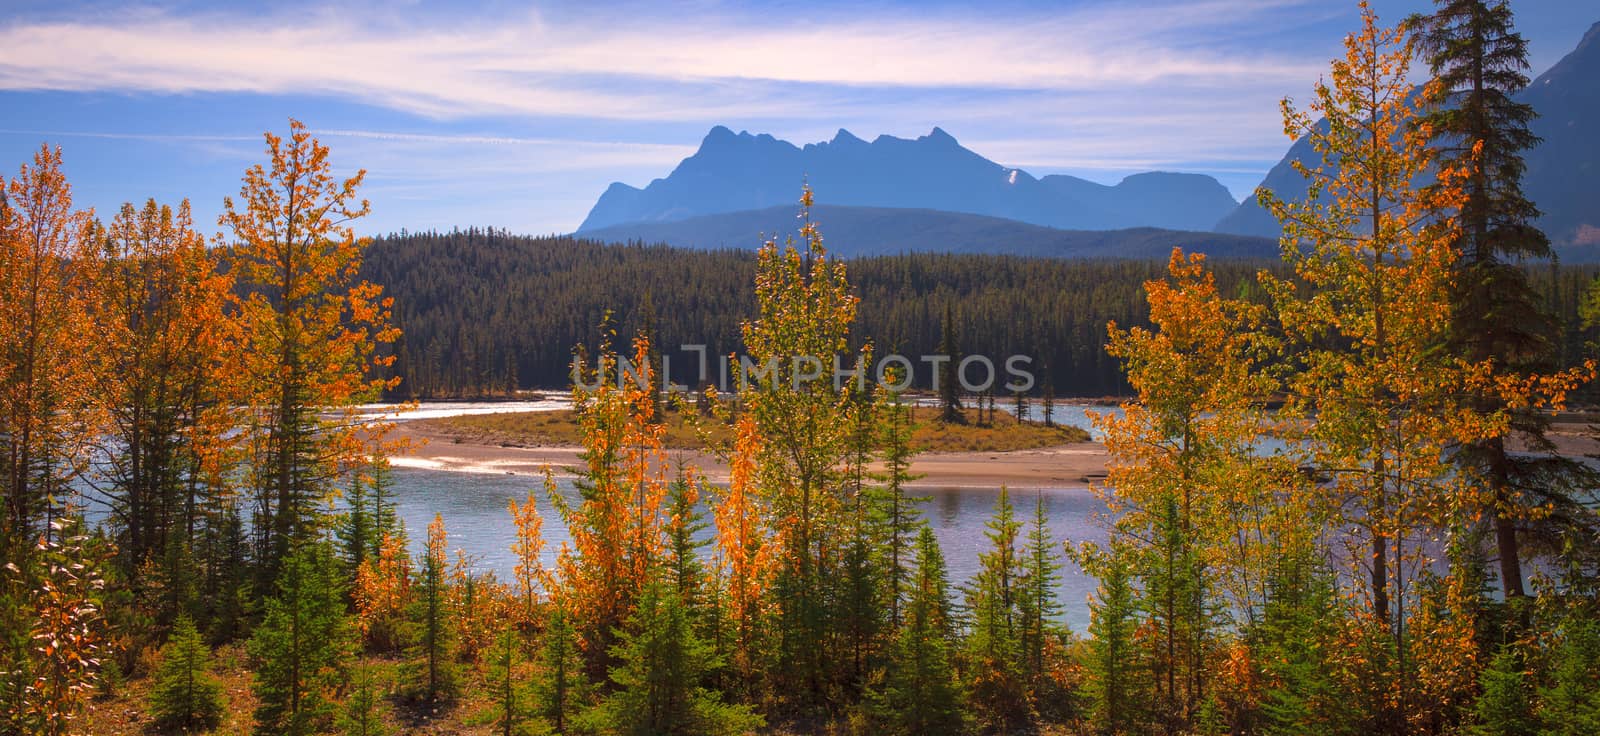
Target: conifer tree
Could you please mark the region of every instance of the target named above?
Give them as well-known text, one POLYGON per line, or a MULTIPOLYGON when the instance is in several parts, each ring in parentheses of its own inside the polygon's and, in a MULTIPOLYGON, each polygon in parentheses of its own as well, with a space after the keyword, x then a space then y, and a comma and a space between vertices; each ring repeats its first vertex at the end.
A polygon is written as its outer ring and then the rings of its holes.
POLYGON ((1589 617, 1590 611, 1582 611, 1568 617, 1563 626, 1562 639, 1553 654, 1553 665, 1549 684, 1538 691, 1538 724, 1541 732, 1555 736, 1572 736, 1600 732, 1600 658, 1600 624, 1589 617))
POLYGON ((1283 548, 1268 581, 1269 592, 1259 623, 1248 632, 1253 653, 1262 664, 1267 683, 1260 708, 1265 732, 1273 735, 1308 734, 1348 734, 1356 732, 1359 717, 1346 702, 1334 672, 1338 664, 1338 652, 1334 652, 1341 612, 1337 604, 1333 578, 1311 548, 1283 548))
POLYGON ((436 702, 453 698, 459 684, 455 658, 458 632, 448 606, 449 597, 446 552, 446 534, 441 515, 437 514, 429 526, 427 545, 418 563, 414 598, 408 616, 412 631, 410 652, 409 677, 412 695, 417 699, 436 702))
POLYGON ((174 626, 167 643, 161 650, 161 663, 156 673, 150 696, 150 711, 157 728, 189 732, 210 730, 218 725, 224 708, 221 683, 209 673, 208 661, 210 653, 189 617, 181 616, 174 626))
POLYGON ((563 610, 558 607, 550 613, 541 641, 537 673, 533 685, 538 712, 556 734, 568 733, 575 715, 581 712, 588 696, 589 687, 583 673, 584 669, 576 633, 563 610))
POLYGON ((523 701, 518 674, 518 651, 521 647, 520 638, 513 627, 507 627, 501 631, 495 642, 490 668, 485 681, 491 691, 495 701, 496 717, 496 730, 504 736, 512 736, 517 733, 524 719, 527 708, 523 701))
POLYGON ((359 666, 352 679, 351 689, 338 722, 339 732, 344 736, 388 736, 391 732, 384 720, 385 706, 371 666, 359 666))
POLYGON ((1047 671, 1045 656, 1048 641, 1055 628, 1062 607, 1057 598, 1058 587, 1062 583, 1056 548, 1049 532, 1043 494, 1036 495, 1034 514, 1029 527, 1021 564, 1019 646, 1029 687, 1037 699, 1042 691, 1047 671))
POLYGON ((1046 367, 1044 383, 1042 391, 1042 422, 1047 427, 1055 427, 1054 415, 1055 411, 1055 394, 1053 383, 1050 379, 1048 367, 1046 367))
POLYGON ((763 719, 746 706, 723 703, 719 694, 700 684, 705 673, 715 665, 710 647, 696 637, 682 602, 669 586, 653 581, 643 591, 616 653, 619 664, 609 675, 618 688, 583 716, 585 723, 597 731, 622 735, 653 736, 675 734, 742 734, 764 725, 763 719))
POLYGON ((938 368, 937 379, 940 399, 940 420, 946 423, 959 424, 965 423, 965 417, 960 400, 961 387, 960 383, 959 366, 962 357, 959 346, 959 339, 951 305, 946 303, 937 352, 943 359, 938 368))
POLYGON ((911 461, 916 451, 910 443, 914 429, 911 411, 898 394, 888 396, 883 409, 879 442, 882 447, 883 470, 875 478, 882 486, 882 492, 876 495, 885 535, 883 573, 888 609, 888 623, 892 632, 901 625, 901 609, 911 574, 911 559, 917 531, 921 525, 917 504, 927 499, 907 496, 907 484, 922 476, 910 473, 911 461))
POLYGON ((1022 551, 1020 547, 1021 522, 1017 521, 1007 488, 1002 485, 986 533, 990 548, 979 555, 979 569, 966 594, 966 604, 971 620, 971 631, 967 642, 966 665, 966 686, 974 706, 990 727, 1007 730, 1029 716, 1024 669, 1021 631, 1024 590, 1022 551))
POLYGON ((255 715, 260 733, 287 736, 302 736, 322 731, 334 720, 334 692, 345 683, 347 667, 354 650, 354 636, 346 615, 342 589, 331 549, 324 543, 306 542, 289 555, 278 580, 276 596, 266 601, 265 614, 248 645, 255 672, 254 690, 259 703, 255 715))
POLYGON ((916 542, 916 577, 911 583, 905 610, 906 615, 892 645, 882 684, 868 693, 867 708, 875 730, 882 733, 907 735, 962 732, 966 725, 964 698, 952 661, 952 632, 949 617, 949 594, 943 557, 931 530, 923 524, 916 542))
POLYGON ((344 494, 345 509, 340 518, 335 533, 343 561, 351 572, 352 583, 356 573, 368 558, 370 552, 378 546, 374 537, 374 520, 367 493, 365 480, 358 471, 351 474, 348 488, 344 494))
POLYGON ((701 550, 710 543, 701 536, 709 526, 699 508, 699 494, 696 478, 686 469, 680 469, 678 477, 670 486, 667 507, 667 569, 670 582, 698 627, 698 615, 704 603, 702 595, 705 573, 701 550))
POLYGON ((1481 736, 1533 736, 1541 731, 1533 715, 1532 690, 1521 665, 1523 658, 1511 649, 1515 645, 1503 645, 1484 670, 1481 677, 1482 691, 1476 705, 1477 722, 1471 733, 1481 736))
MULTIPOLYGON (((1530 283, 1523 261, 1552 258, 1549 240, 1534 224, 1541 212, 1522 192, 1523 155, 1540 141, 1529 129, 1537 111, 1514 98, 1528 83, 1527 42, 1515 29, 1509 2, 1483 0, 1437 0, 1434 13, 1414 19, 1420 48, 1435 78, 1428 91, 1434 107, 1416 121, 1441 165, 1462 170, 1461 180, 1435 186, 1459 188, 1460 196, 1441 207, 1441 214, 1457 220, 1453 243, 1457 256, 1449 341, 1452 351, 1471 364, 1492 359, 1501 375, 1522 377, 1555 374, 1554 319, 1530 283)), ((1519 528, 1540 515, 1536 510, 1547 504, 1570 505, 1562 475, 1583 472, 1580 466, 1548 458, 1533 458, 1507 451, 1511 432, 1543 445, 1550 407, 1543 401, 1513 403, 1489 389, 1464 397, 1482 414, 1511 411, 1513 420, 1502 432, 1467 445, 1457 458, 1490 488, 1483 506, 1493 520, 1502 591, 1513 602, 1525 596, 1519 528)))
POLYGON ((1143 708, 1149 695, 1147 666, 1135 640, 1138 625, 1139 603, 1128 563, 1114 544, 1109 551, 1095 552, 1085 560, 1085 567, 1099 579, 1099 587, 1091 600, 1086 690, 1095 730, 1103 734, 1130 734, 1144 732, 1147 722, 1143 708))
POLYGON ((377 455, 357 465, 350 473, 349 486, 344 495, 344 510, 335 529, 342 559, 351 571, 352 580, 359 569, 370 559, 377 559, 381 554, 385 537, 394 536, 404 542, 403 524, 399 520, 392 495, 393 477, 388 457, 377 455))

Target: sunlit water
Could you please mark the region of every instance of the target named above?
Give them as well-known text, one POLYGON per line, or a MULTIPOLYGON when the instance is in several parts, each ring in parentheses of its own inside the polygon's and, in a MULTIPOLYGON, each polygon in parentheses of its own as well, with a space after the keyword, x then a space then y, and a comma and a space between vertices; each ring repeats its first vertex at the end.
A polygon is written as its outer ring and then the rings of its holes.
MULTIPOLYGON (((551 565, 562 543, 571 539, 536 477, 399 468, 393 472, 394 494, 399 514, 408 529, 413 554, 420 553, 425 529, 437 512, 444 519, 450 549, 464 552, 479 570, 491 571, 501 580, 511 580, 515 562, 510 549, 514 533, 507 505, 512 499, 521 503, 533 489, 544 521, 543 536, 547 543, 545 562, 551 565)), ((916 495, 928 499, 918 507, 934 531, 946 558, 952 585, 964 583, 976 573, 979 554, 988 548, 985 525, 991 517, 999 489, 919 489, 916 495)), ((1085 488, 1019 490, 1011 493, 1019 518, 1031 519, 1036 497, 1044 500, 1048 528, 1059 557, 1061 542, 1099 541, 1105 537, 1095 517, 1105 509, 1085 488)), ((1086 598, 1095 588, 1095 581, 1063 559, 1058 597, 1064 609, 1063 620, 1080 633, 1089 621, 1086 598)), ((558 479, 559 492, 574 505, 578 494, 571 480, 558 479)))
MULTIPOLYGON (((459 549, 478 571, 490 572, 503 581, 511 580, 515 563, 510 548, 514 533, 507 502, 524 500, 532 489, 544 520, 545 562, 552 565, 559 549, 570 537, 537 476, 504 474, 489 463, 475 472, 449 471, 417 467, 397 457, 392 475, 392 492, 399 514, 406 526, 413 555, 421 553, 427 527, 436 513, 444 518, 452 558, 459 549)), ((1089 624, 1088 598, 1098 583, 1061 554, 1062 545, 1104 540, 1104 506, 1083 486, 1039 490, 1019 489, 1010 493, 1018 519, 1030 523, 1036 498, 1043 498, 1047 525, 1061 568, 1057 596, 1063 611, 1061 620, 1081 634, 1089 624)), ((978 556, 989 547, 986 524, 991 519, 999 488, 919 488, 911 494, 925 500, 918 508, 933 530, 945 556, 952 586, 958 588, 972 579, 978 568, 978 556)), ((366 414, 400 421, 466 415, 568 409, 567 397, 556 396, 540 400, 488 402, 429 402, 413 408, 381 403, 359 407, 366 414)), ((1056 406, 1052 417, 1060 424, 1083 427, 1099 440, 1088 415, 1093 412, 1120 414, 1120 408, 1063 404, 1056 406)), ((575 506, 578 494, 571 479, 557 479, 558 492, 575 506)), ((91 501, 85 509, 92 524, 104 520, 105 507, 91 501)), ((1281 443, 1268 439, 1265 453, 1281 449, 1281 443)), ((1029 409, 1034 420, 1041 416, 1037 401, 1029 409)), ((1009 413, 1011 405, 997 402, 996 408, 1009 413)))

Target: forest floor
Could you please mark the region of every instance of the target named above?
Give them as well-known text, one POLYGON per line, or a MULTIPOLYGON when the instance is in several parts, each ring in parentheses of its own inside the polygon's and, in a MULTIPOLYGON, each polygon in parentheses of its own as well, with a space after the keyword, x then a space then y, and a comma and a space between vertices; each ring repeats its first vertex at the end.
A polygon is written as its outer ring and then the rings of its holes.
MULTIPOLYGON (((482 736, 500 733, 495 727, 497 712, 483 680, 484 674, 474 666, 462 665, 463 686, 460 694, 453 702, 437 705, 415 703, 394 694, 403 664, 395 659, 363 654, 353 666, 368 669, 379 690, 385 694, 379 709, 387 733, 405 736, 412 734, 482 736)), ((154 678, 140 677, 119 684, 110 695, 97 696, 82 726, 85 736, 152 736, 161 732, 153 729, 148 699, 154 678)), ((222 684, 224 704, 223 720, 215 730, 206 732, 220 736, 247 736, 255 731, 254 711, 259 704, 252 691, 253 673, 249 670, 243 643, 233 643, 217 649, 213 655, 210 672, 222 684)))
MULTIPOLYGON (((500 733, 498 704, 494 702, 482 666, 462 664, 460 693, 453 701, 441 704, 419 703, 398 695, 405 664, 396 658, 362 654, 352 667, 368 671, 381 695, 378 716, 384 727, 382 732, 394 736, 495 736, 500 733)), ((149 701, 153 678, 144 676, 121 682, 110 692, 97 695, 75 732, 90 736, 161 736, 166 733, 153 727, 149 701)), ((243 643, 231 643, 214 651, 209 672, 223 685, 223 721, 213 730, 205 732, 217 736, 248 736, 255 731, 254 712, 259 703, 252 690, 253 678, 243 643)), ((758 732, 775 736, 796 736, 800 734, 841 735, 849 732, 843 723, 807 728, 780 722, 758 732)), ((1077 732, 1060 724, 1040 724, 1037 736, 1068 736, 1077 732)), ((518 733, 549 733, 544 723, 529 718, 518 733)))
MULTIPOLYGON (((1001 412, 991 425, 978 425, 975 412, 969 412, 968 424, 956 425, 935 421, 936 408, 917 408, 912 445, 920 453, 913 458, 911 473, 922 476, 911 484, 922 487, 992 487, 1002 484, 1017 488, 1057 487, 1080 484, 1104 475, 1105 451, 1080 428, 1018 421, 1001 412)), ((547 468, 560 475, 581 464, 581 428, 570 410, 447 417, 399 422, 392 436, 411 441, 412 453, 393 460, 396 466, 516 474, 541 474, 547 468)), ((665 441, 670 461, 690 463, 717 483, 727 480, 727 464, 707 449, 708 443, 725 447, 732 439, 732 429, 717 419, 705 419, 699 429, 676 412, 668 415, 665 441)))

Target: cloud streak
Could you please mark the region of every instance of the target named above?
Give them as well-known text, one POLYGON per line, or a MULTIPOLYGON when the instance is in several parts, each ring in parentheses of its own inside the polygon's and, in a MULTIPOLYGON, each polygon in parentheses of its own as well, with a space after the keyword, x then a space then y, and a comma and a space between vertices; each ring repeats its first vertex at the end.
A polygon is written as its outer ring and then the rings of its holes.
POLYGON ((467 20, 451 27, 386 24, 327 14, 311 18, 227 15, 173 17, 149 10, 93 22, 14 22, 0 28, 0 90, 298 93, 328 93, 440 119, 502 114, 670 121, 762 117, 828 116, 831 95, 817 95, 819 87, 919 90, 949 89, 1083 91, 1169 83, 1205 88, 1280 84, 1316 73, 1301 60, 1198 47, 1181 39, 1213 24, 1238 21, 1241 13, 1270 11, 1274 2, 1250 7, 1205 2, 1036 14, 1028 17, 985 17, 969 13, 916 13, 786 24, 751 16, 590 18, 557 22, 532 12, 491 22, 467 20), (793 84, 813 88, 796 96, 793 84))

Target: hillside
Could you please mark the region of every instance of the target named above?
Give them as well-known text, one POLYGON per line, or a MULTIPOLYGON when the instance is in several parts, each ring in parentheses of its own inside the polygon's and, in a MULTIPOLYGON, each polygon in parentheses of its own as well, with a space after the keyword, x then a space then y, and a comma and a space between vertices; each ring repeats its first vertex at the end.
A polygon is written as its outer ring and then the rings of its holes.
MULTIPOLYGON (((1063 230, 995 217, 934 210, 825 205, 812 208, 813 219, 823 226, 830 248, 848 258, 913 252, 980 253, 1063 258, 1165 258, 1175 246, 1221 258, 1277 258, 1277 242, 1265 238, 1214 233, 1143 228, 1103 231, 1063 230)), ((787 204, 763 209, 696 217, 675 221, 624 224, 584 231, 582 237, 609 242, 667 243, 679 247, 706 249, 754 249, 766 234, 794 232, 796 206, 787 204)))

